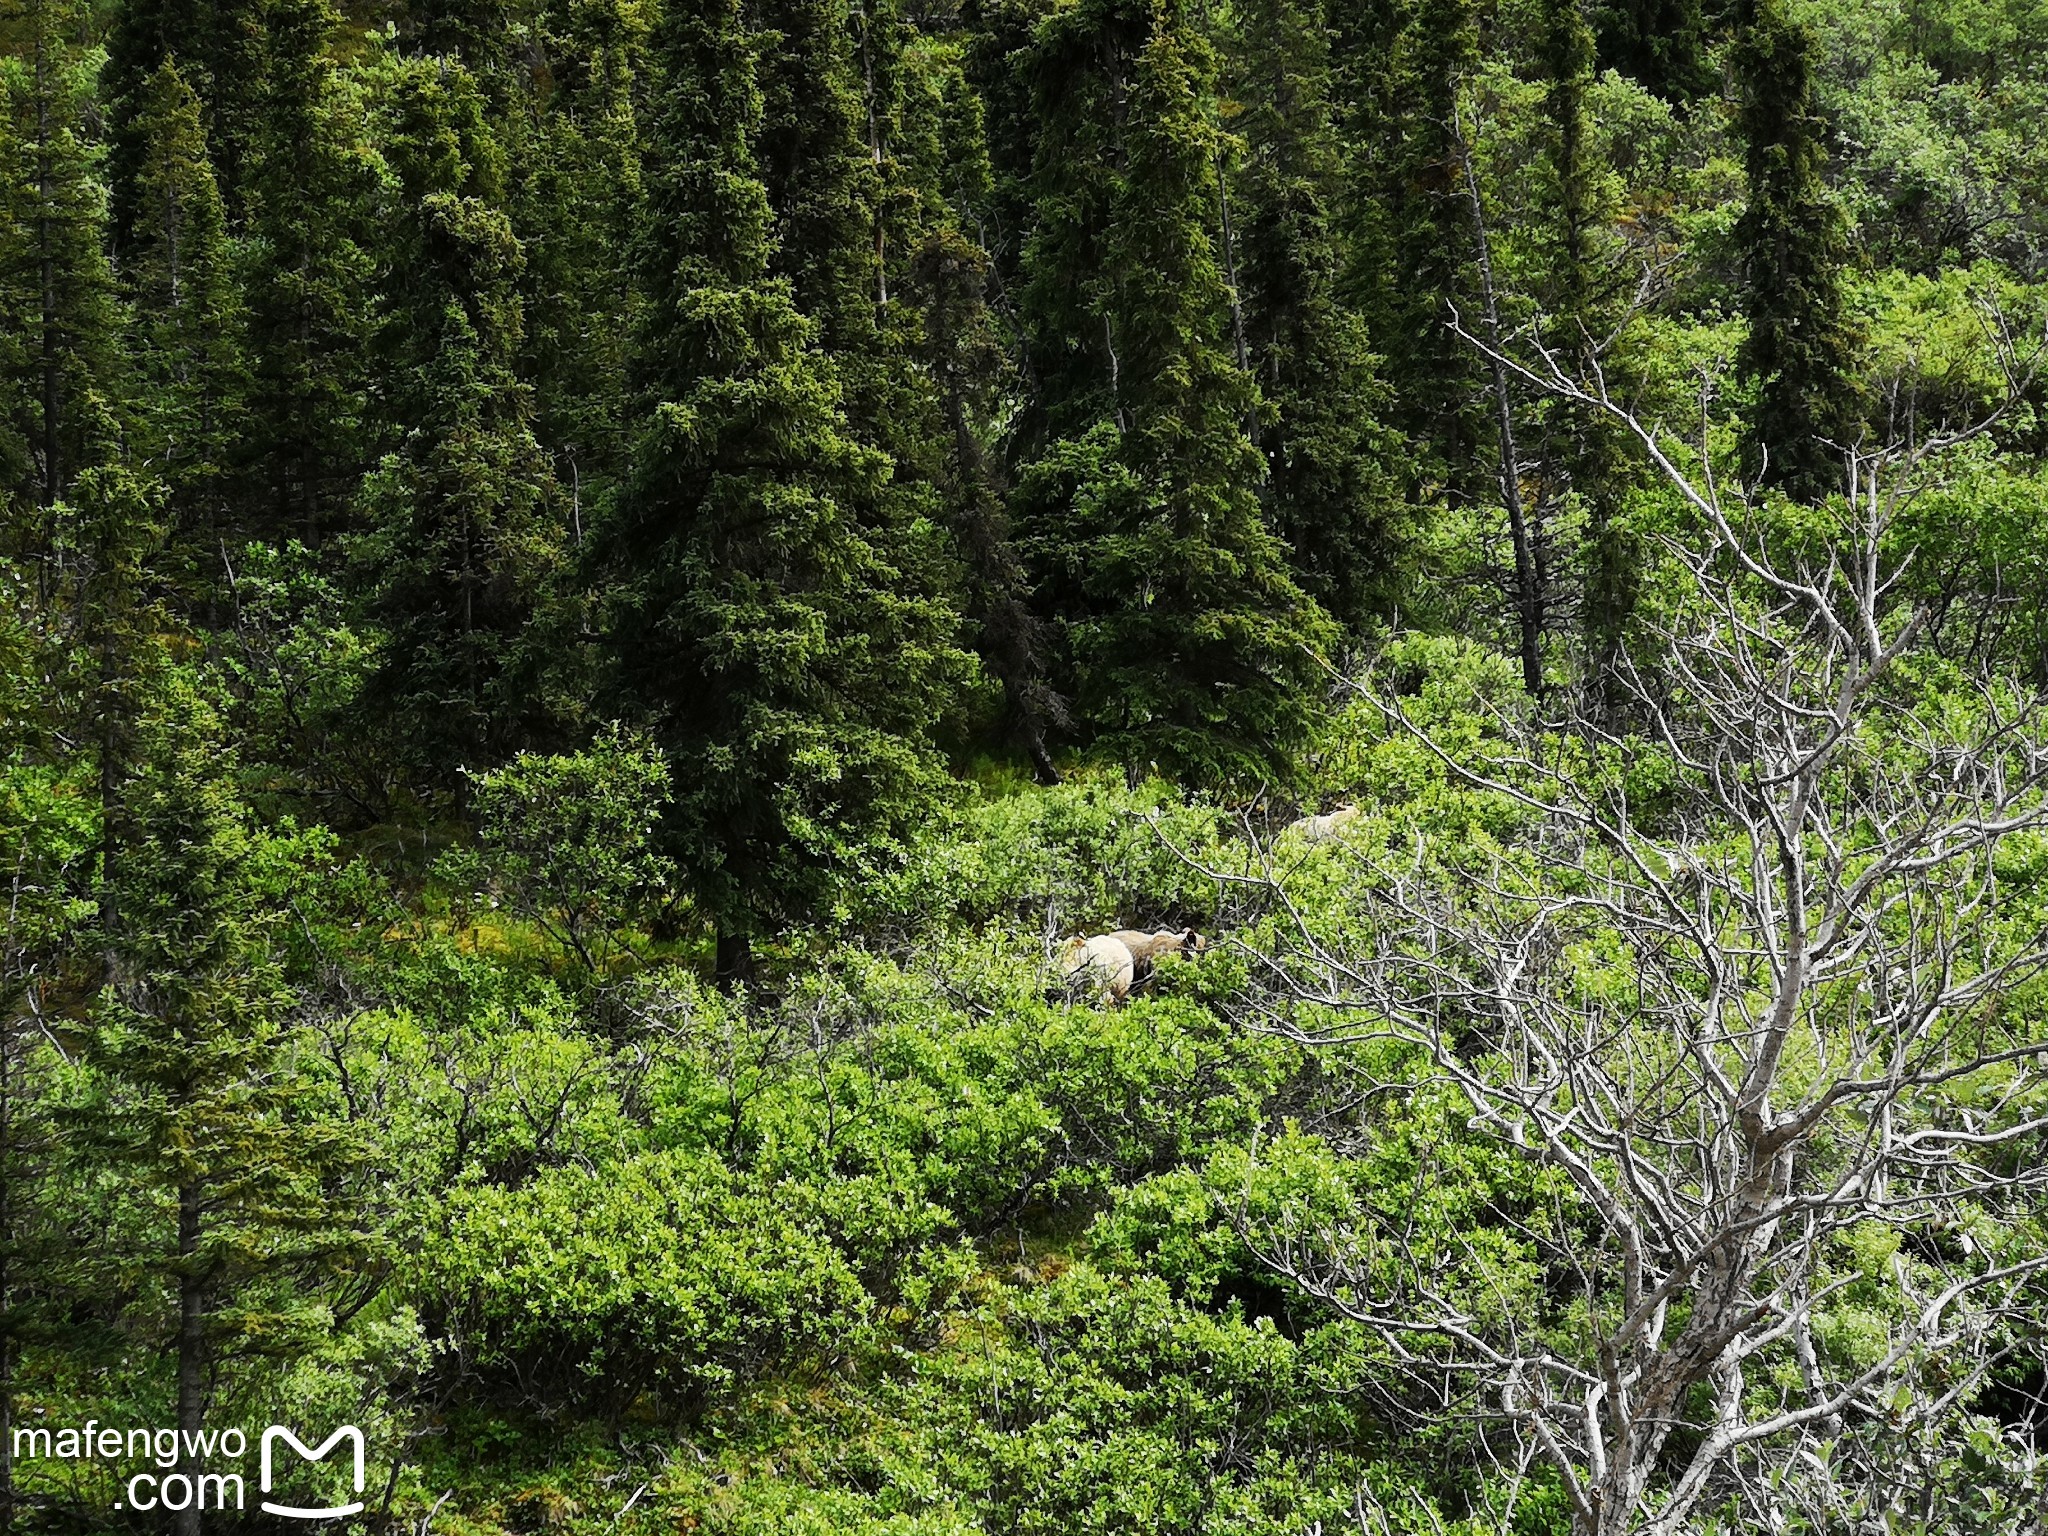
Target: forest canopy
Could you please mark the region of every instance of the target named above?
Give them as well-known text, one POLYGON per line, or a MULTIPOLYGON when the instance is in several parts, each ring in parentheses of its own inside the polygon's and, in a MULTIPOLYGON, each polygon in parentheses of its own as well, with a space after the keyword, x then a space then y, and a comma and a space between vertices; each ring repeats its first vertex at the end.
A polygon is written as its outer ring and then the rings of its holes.
POLYGON ((0 1533, 284 1529, 258 1502, 283 1497, 363 1534, 1704 1536, 1711 1532, 2040 1534, 2048 1461, 2048 7, 2009 0, 0 0, 0 1533), (270 1476, 268 1425, 356 1452, 270 1476))

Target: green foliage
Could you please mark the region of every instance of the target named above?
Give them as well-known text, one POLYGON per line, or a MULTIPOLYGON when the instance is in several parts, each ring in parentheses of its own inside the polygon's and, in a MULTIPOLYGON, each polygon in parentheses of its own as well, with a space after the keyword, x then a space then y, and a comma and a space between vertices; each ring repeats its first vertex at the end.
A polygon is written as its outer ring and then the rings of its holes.
POLYGON ((234 616, 233 627, 220 638, 215 668, 235 737, 245 746, 250 768, 269 765, 260 775, 262 799, 333 824, 359 824, 387 817, 392 810, 393 766, 377 741, 360 728, 356 706, 379 658, 372 644, 351 617, 339 582, 321 573, 314 553, 292 540, 281 546, 247 544, 234 559, 234 579, 227 593, 234 616))
POLYGON ((250 522, 268 532, 314 542, 330 535, 366 448, 364 345, 375 310, 371 297, 374 259, 365 225, 374 181, 355 80, 337 70, 327 50, 337 18, 328 0, 278 0, 268 8, 267 48, 258 121, 247 177, 248 288, 257 421, 252 445, 259 472, 250 522))
POLYGON ((1004 498, 1001 474, 990 451, 1010 375, 988 299, 991 274, 988 256, 948 224, 932 229, 917 249, 909 276, 922 307, 923 340, 949 445, 934 466, 935 486, 946 504, 964 571, 963 610, 984 665, 1003 687, 1006 729, 1028 754, 1042 783, 1058 781, 1048 739, 1071 719, 1065 703, 1049 682, 1049 624, 1033 610, 1027 575, 1004 498))
POLYGON ((1710 92, 1715 81, 1706 54, 1709 37, 1707 21, 1717 11, 1698 0, 1599 0, 1593 9, 1601 63, 1619 70, 1654 93, 1677 102, 1694 100, 1710 92))
POLYGON ((170 493, 171 536, 189 549, 192 561, 210 564, 218 559, 248 417, 249 374, 243 339, 247 318, 221 196, 209 158, 198 96, 168 59, 143 85, 135 127, 138 142, 129 253, 122 273, 140 339, 134 364, 143 411, 137 432, 170 493))
POLYGON ((1225 73, 1244 160, 1233 193, 1242 194, 1234 280, 1243 297, 1246 358, 1274 417, 1258 434, 1270 477, 1265 493, 1275 532, 1289 544, 1303 584, 1331 614, 1357 629, 1391 599, 1399 557, 1400 507, 1390 468, 1397 456, 1393 437, 1375 420, 1388 401, 1362 317, 1340 296, 1341 259, 1335 224, 1343 156, 1330 97, 1332 66, 1322 7, 1294 0, 1261 0, 1244 8, 1225 73))
MULTIPOLYGON (((1645 711, 1687 695, 1704 514, 1609 413, 1558 400, 1535 349, 1608 394, 1775 559, 1826 569, 1845 535, 1841 447, 1878 451, 1887 637, 1921 615, 1875 719, 1838 743, 1851 782, 1933 793, 1966 768, 1929 745, 2048 677, 2041 360, 2048 142, 2041 8, 1998 0, 1231 0, 393 0, 4 0, 0 12, 0 1423, 361 1424, 370 1440, 363 1527, 492 1536, 1307 1532, 1560 1536, 1575 1524, 1565 1479, 1506 1457, 1507 1397, 1471 1394, 1448 1334, 1361 1322, 1421 1293, 1488 1338, 1516 1330, 1591 1379, 1622 1256, 1560 1166, 1474 1119, 1447 1076, 1531 1071, 1498 1043, 1524 987, 1586 1022, 1578 1066, 1637 1050, 1639 1109, 1663 1113, 1682 1057, 1641 1011, 1697 898, 1687 891, 1652 940, 1614 918, 1625 853, 1531 803, 1562 789, 1629 812, 1655 842, 1635 880, 1766 867, 1779 854, 1701 808, 1700 773, 1642 730, 1645 711), (1116 1007, 1069 995, 1057 957, 1070 934, 1195 927, 1207 948, 1158 960, 1116 1007), (1480 965, 1473 933, 1542 901, 1558 915, 1506 980, 1480 965), (1434 1064, 1390 1014, 1449 977, 1434 1064), (1340 994, 1391 954, 1413 963, 1382 1008, 1340 994), (1505 652, 1534 593, 1537 697, 1505 652), (1500 377, 1466 339, 1494 312, 1512 365, 1500 377), (1531 541, 1510 555, 1510 489, 1531 541)), ((1882 1362, 1952 1278, 2048 1253, 2031 1179, 2045 1104, 2015 1063, 2038 1046, 2048 985, 2030 974, 1940 1024, 1930 1051, 1998 1050, 1895 1112, 1964 1189, 1941 1224, 1874 1205, 1813 1252, 1810 1338, 1766 1341, 1743 1364, 1742 1413, 1882 1362)), ((1976 1334, 1888 1365, 1834 1427, 1766 1435, 1716 1481, 1700 1530, 2024 1532, 2042 1503, 2039 1273, 2017 1270, 1990 1378, 1954 1393, 1976 1334)), ((141 1531, 117 1466, 0 1460, 0 1529, 141 1531)), ((1907 975, 1814 984, 1779 1079, 1803 1092, 1907 975)), ((2041 931, 2048 849, 2006 838, 1982 883, 1987 955, 2041 931)), ((1869 907, 1873 953, 1958 892, 1899 881, 1869 907)), ((1790 1174, 1824 1181, 1873 1128, 1834 1105, 1790 1174)), ((1752 1007, 1772 980, 1761 949, 1685 984, 1752 1007)), ((1695 1392, 1644 1498, 1711 1428, 1695 1392)))
POLYGON ((630 740, 614 727, 583 753, 546 758, 523 752, 506 767, 477 777, 471 799, 486 868, 512 909, 535 922, 586 969, 602 973, 617 947, 616 929, 663 890, 665 870, 652 848, 654 829, 670 792, 669 767, 650 746, 630 740))
POLYGON ((508 202, 525 257, 519 272, 524 316, 518 375, 532 385, 535 433, 561 467, 557 478, 566 481, 571 537, 580 543, 589 507, 621 480, 629 452, 627 361, 632 332, 633 288, 617 278, 630 269, 633 234, 643 214, 637 98, 648 76, 646 8, 627 0, 547 6, 534 18, 531 43, 549 63, 545 70, 522 73, 535 98, 502 129, 509 165, 508 202))
POLYGON ((1304 696, 1332 634, 1325 618, 1292 580, 1256 497, 1263 464, 1246 434, 1258 408, 1257 388, 1225 347, 1227 294, 1208 226, 1218 195, 1219 141, 1205 111, 1216 64, 1192 16, 1176 4, 1150 9, 1111 0, 1053 12, 1039 29, 1030 64, 1042 130, 1033 175, 1040 225, 1027 252, 1027 342, 1041 354, 1043 439, 1023 445, 1033 458, 1019 485, 1027 560, 1063 629, 1078 715, 1094 729, 1098 751, 1137 774, 1148 763, 1205 782, 1283 777, 1307 724, 1304 696))
MULTIPOLYGON (((880 360, 876 319, 885 280, 881 262, 878 144, 870 144, 867 130, 881 126, 872 115, 882 103, 860 101, 848 0, 769 0, 751 20, 765 46, 758 70, 761 104, 756 162, 773 217, 770 271, 787 279, 797 308, 816 322, 820 345, 844 360, 847 418, 868 441, 878 425, 876 391, 887 386, 872 374, 880 360)), ((862 44, 871 81, 878 61, 887 67, 888 57, 869 8, 862 7, 862 44)))
MULTIPOLYGON (((12 340, 0 346, 0 465, 8 469, 8 488, 21 507, 49 508, 67 495, 76 476, 97 462, 111 437, 118 321, 112 276, 105 252, 105 224, 92 119, 98 58, 85 40, 84 8, 67 0, 31 0, 0 17, 0 90, 5 96, 5 127, 0 129, 0 151, 8 156, 0 189, 0 327, 12 340)), ((51 536, 46 518, 22 523, 29 547, 38 547, 51 536)))
MULTIPOLYGON (((969 661, 952 643, 953 615, 903 574, 925 532, 888 521, 888 460, 850 436, 835 371, 784 283, 769 276, 768 199, 754 168, 751 133, 760 111, 751 51, 736 11, 667 16, 655 43, 665 70, 655 118, 665 150, 645 168, 653 214, 640 257, 649 310, 638 352, 647 414, 632 487, 603 537, 601 559, 615 587, 610 633, 622 695, 641 709, 678 772, 667 840, 722 938, 742 943, 755 929, 816 908, 869 856, 916 825, 939 789, 930 736, 969 661)), ((745 968, 732 947, 728 970, 745 968)))
POLYGON ((794 1189, 746 1189, 713 1155, 669 1153, 614 1162, 601 1173, 571 1166, 543 1176, 517 1192, 456 1186, 445 1198, 445 1231, 418 1283, 449 1312, 448 1322, 475 1363, 487 1367, 519 1361, 525 1378, 574 1382, 579 1374, 615 1390, 652 1386, 687 1395, 730 1383, 736 1375, 846 1346, 861 1317, 863 1292, 794 1189))
POLYGON ((312 1088, 286 1021, 290 1002, 272 939, 302 868, 327 856, 332 841, 322 832, 258 831, 235 798, 214 715, 185 678, 166 668, 138 723, 133 771, 119 789, 120 846, 99 917, 109 979, 92 1009, 62 1110, 86 1179, 116 1171, 130 1233, 113 1247, 76 1256, 87 1286, 129 1300, 123 1322, 141 1331, 176 1368, 168 1391, 181 1429, 199 1426, 208 1376, 241 1356, 292 1352, 330 1328, 338 1298, 379 1265, 383 1243, 338 1200, 338 1184, 359 1151, 344 1129, 303 1113, 312 1088))
POLYGON ((388 241, 389 280, 406 298, 390 307, 382 350, 389 373, 384 385, 394 420, 406 427, 398 446, 364 482, 361 493, 369 529, 357 548, 368 611, 381 630, 384 654, 365 701, 409 741, 421 778, 447 777, 450 765, 499 758, 510 741, 533 736, 538 692, 529 634, 561 562, 562 529, 550 465, 531 429, 531 395, 512 370, 524 323, 517 285, 524 254, 505 214, 502 159, 476 83, 458 62, 400 62, 381 94, 392 120, 382 133, 397 235, 388 241))
POLYGON ((1849 371, 1851 347, 1841 290, 1845 254, 1841 216, 1823 178, 1826 152, 1823 126, 1814 108, 1811 60, 1816 43, 1779 0, 1753 0, 1745 9, 1733 55, 1751 193, 1737 233, 1745 255, 1745 292, 1749 331, 1742 362, 1758 386, 1746 463, 1750 476, 1799 500, 1814 501, 1844 488, 1839 454, 1855 428, 1849 371))
POLYGON ((239 211, 262 130, 268 69, 272 66, 267 10, 261 0, 231 0, 227 4, 174 0, 135 0, 119 8, 110 27, 100 90, 111 106, 110 160, 114 217, 121 244, 149 220, 144 189, 158 131, 152 123, 162 71, 171 68, 200 106, 200 130, 211 143, 213 162, 225 199, 239 211))
POLYGON ((874 910, 918 930, 941 925, 1003 923, 1015 929, 1054 932, 1206 921, 1216 910, 1216 888, 1182 857, 1201 861, 1214 853, 1221 830, 1215 810, 1185 804, 1157 779, 1133 789, 1096 777, 1064 785, 1051 793, 990 798, 971 807, 960 823, 942 825, 920 843, 902 871, 879 888, 874 910))
POLYGON ((1338 68, 1345 74, 1353 143, 1373 146, 1372 154, 1354 156, 1344 215, 1352 237, 1346 287, 1386 356, 1386 376, 1394 391, 1389 421, 1408 442, 1408 496, 1420 500, 1447 487, 1457 495, 1485 495, 1484 455, 1476 358, 1449 331, 1450 310, 1476 311, 1472 266, 1477 237, 1467 203, 1461 160, 1463 92, 1479 54, 1474 8, 1467 0, 1419 0, 1364 9, 1338 30, 1338 68))

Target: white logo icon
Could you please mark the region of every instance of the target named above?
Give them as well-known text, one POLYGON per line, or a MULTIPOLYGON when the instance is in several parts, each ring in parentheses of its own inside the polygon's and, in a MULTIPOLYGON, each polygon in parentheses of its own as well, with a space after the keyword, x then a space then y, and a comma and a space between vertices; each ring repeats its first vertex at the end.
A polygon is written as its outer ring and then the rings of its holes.
MULTIPOLYGON (((345 1439, 352 1443, 353 1450, 353 1489, 358 1494, 363 1492, 365 1451, 363 1433, 355 1426, 345 1424, 315 1449, 309 1449, 291 1430, 273 1424, 263 1432, 260 1445, 260 1491, 267 1495, 272 1489, 272 1450, 274 1441, 282 1438, 302 1459, 318 1462, 345 1439)), ((280 1505, 266 1500, 260 1506, 266 1512, 285 1517, 304 1519, 325 1519, 343 1517, 361 1512, 364 1506, 361 1500, 342 1506, 323 1508, 308 1508, 280 1505)))

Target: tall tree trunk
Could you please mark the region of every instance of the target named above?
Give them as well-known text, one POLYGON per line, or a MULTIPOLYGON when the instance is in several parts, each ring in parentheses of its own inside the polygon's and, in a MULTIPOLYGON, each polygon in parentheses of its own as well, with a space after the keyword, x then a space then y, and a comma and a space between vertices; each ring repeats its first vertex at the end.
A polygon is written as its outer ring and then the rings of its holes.
POLYGON ((1525 689, 1534 696, 1543 690, 1540 644, 1545 620, 1543 586, 1537 545, 1521 495, 1519 458, 1506 370, 1499 359, 1501 328, 1484 211, 1469 146, 1460 123, 1454 123, 1454 135, 1472 221, 1487 331, 1500 460, 1500 490, 1509 523, 1515 566, 1514 579, 1519 648, 1525 689))
POLYGON ((40 445, 43 460, 39 500, 46 509, 59 499, 61 483, 59 342, 61 330, 57 306, 52 177, 52 165, 48 41, 39 15, 35 46, 35 86, 37 101, 38 251, 40 259, 41 313, 41 400, 40 445))
MULTIPOLYGON (((204 1407, 205 1296, 197 1256, 201 1233, 201 1187, 194 1181, 179 1186, 178 1197, 179 1314, 176 1363, 176 1417, 181 1443, 180 1471, 193 1481, 194 1490, 204 1465, 197 1449, 204 1407)), ((196 1495, 185 1509, 176 1513, 175 1536, 200 1536, 201 1522, 196 1495)))
MULTIPOLYGON (((1252 366, 1247 337, 1241 286, 1236 253, 1236 240, 1228 193, 1228 169, 1220 144, 1215 157, 1218 191, 1221 240, 1225 277, 1228 288, 1235 356, 1239 367, 1250 374, 1252 366)), ((1254 412, 1248 419, 1248 435, 1257 443, 1257 420, 1254 412)))
POLYGON ((1058 787, 1062 779, 1048 749, 1044 734, 1034 708, 1020 698, 1017 688, 1006 685, 1014 717, 1018 723, 1018 731, 1033 765, 1036 782, 1043 787, 1058 787))
POLYGON ((13 1439, 13 1375, 15 1323, 12 1292, 12 1260, 15 1237, 13 1096, 17 1087, 13 1070, 15 1033, 12 1023, 0 1023, 0 1536, 11 1536, 14 1526, 13 1439))
POLYGON ((753 979, 754 961, 750 934, 721 928, 716 935, 714 966, 714 982, 720 991, 730 993, 753 979))

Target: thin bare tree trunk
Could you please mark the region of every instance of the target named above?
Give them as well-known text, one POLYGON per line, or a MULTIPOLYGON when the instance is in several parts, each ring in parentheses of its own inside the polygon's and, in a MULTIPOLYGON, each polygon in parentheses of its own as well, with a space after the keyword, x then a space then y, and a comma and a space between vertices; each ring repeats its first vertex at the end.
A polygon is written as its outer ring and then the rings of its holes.
POLYGON ((1455 135, 1474 232, 1478 271, 1481 282, 1500 458, 1499 477, 1502 500, 1509 522, 1515 565, 1515 600, 1519 637, 1519 651, 1525 689, 1534 696, 1543 692, 1540 645, 1545 622, 1543 586, 1536 545, 1521 496, 1519 459, 1506 369, 1499 358, 1501 330, 1487 228, 1470 147, 1458 121, 1455 135))
MULTIPOLYGON (((176 1368, 177 1401, 176 1414, 181 1443, 180 1471, 191 1480, 195 1491, 204 1465, 197 1448, 203 1423, 205 1326, 204 1281, 199 1271, 198 1251, 202 1228, 201 1189, 197 1183, 181 1184, 178 1194, 179 1315, 176 1368)), ((196 1496, 176 1517, 176 1536, 200 1536, 201 1522, 196 1496)))
POLYGON ((17 1085, 14 1072, 14 1028, 11 1022, 0 1024, 0 1536, 11 1536, 14 1527, 13 1440, 13 1376, 15 1323, 12 1292, 13 1269, 11 1261, 15 1236, 15 1220, 13 1168, 15 1123, 12 1111, 17 1085))

